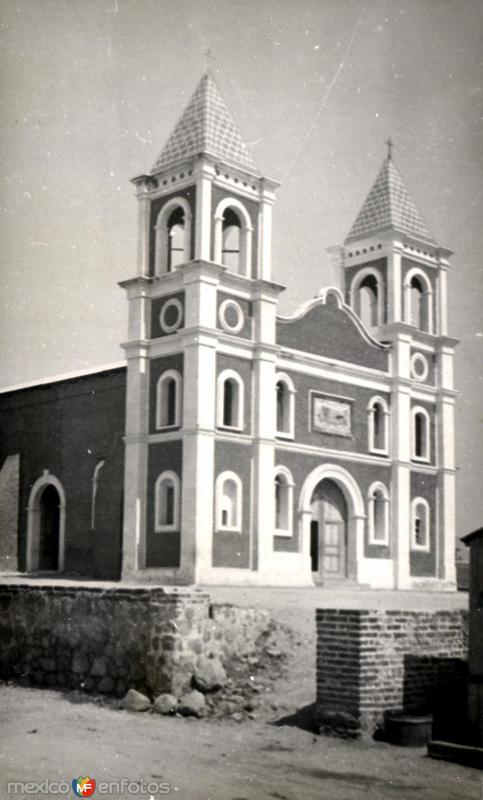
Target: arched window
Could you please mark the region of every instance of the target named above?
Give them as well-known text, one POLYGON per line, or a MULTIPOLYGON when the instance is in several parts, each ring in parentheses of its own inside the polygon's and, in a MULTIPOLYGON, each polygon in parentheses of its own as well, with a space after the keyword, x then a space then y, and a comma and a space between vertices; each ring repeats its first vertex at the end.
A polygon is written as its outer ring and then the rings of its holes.
POLYGON ((178 372, 174 370, 168 370, 161 375, 158 381, 157 388, 156 419, 156 428, 160 429, 180 426, 181 422, 181 378, 178 372))
POLYGON ((215 493, 216 497, 216 524, 217 530, 237 531, 241 532, 242 516, 242 484, 240 478, 233 472, 228 471, 220 474, 216 481, 215 493))
POLYGON ((430 551, 430 510, 429 503, 423 498, 418 497, 413 500, 411 506, 411 545, 412 549, 417 550, 430 551))
POLYGON ((381 397, 373 397, 369 403, 368 408, 368 437, 369 451, 374 453, 383 454, 387 454, 389 449, 389 409, 386 401, 381 397))
POLYGON ((280 466, 275 469, 274 488, 275 520, 275 535, 280 536, 292 536, 293 522, 293 487, 294 485, 291 473, 287 468, 280 466))
POLYGON ((191 209, 185 198, 179 197, 171 200, 161 209, 156 222, 155 269, 157 275, 172 272, 180 265, 190 260, 191 256, 191 209))
POLYGON ((218 376, 217 409, 217 423, 218 427, 234 429, 239 430, 243 429, 244 403, 244 389, 242 380, 238 374, 231 370, 226 370, 218 376))
POLYGON ((430 461, 430 416, 426 409, 422 407, 416 407, 412 409, 412 458, 417 460, 430 461))
POLYGON ((173 471, 164 471, 158 478, 155 485, 155 532, 162 532, 175 531, 179 530, 180 518, 180 484, 179 477, 173 471))
POLYGON ((244 206, 238 199, 229 197, 222 200, 217 206, 214 217, 215 221, 214 240, 214 261, 224 265, 230 270, 249 277, 251 276, 252 244, 252 234, 253 230, 249 214, 244 206))
POLYGON ((425 332, 433 333, 432 306, 432 288, 429 280, 425 273, 417 269, 409 271, 406 277, 404 289, 405 307, 405 319, 406 323, 414 326, 418 329, 425 332))
POLYGON ((383 281, 382 277, 378 271, 371 267, 361 270, 355 277, 352 283, 351 290, 351 306, 358 315, 366 328, 370 329, 378 326, 384 324, 384 304, 383 281))
POLYGON ((371 485, 368 495, 368 536, 370 544, 383 545, 388 545, 389 541, 389 497, 388 492, 384 484, 378 482, 371 485))
POLYGON ((294 434, 294 420, 295 390, 294 385, 291 379, 285 374, 278 374, 276 377, 276 437, 293 438, 294 434))
POLYGON ((236 212, 231 208, 227 208, 224 213, 222 227, 222 264, 226 266, 231 270, 236 272, 240 272, 241 223, 240 219, 236 212))
POLYGON ((177 207, 171 214, 168 220, 167 229, 168 227, 167 271, 170 272, 185 261, 185 257, 184 236, 185 232, 185 218, 183 208, 177 207))

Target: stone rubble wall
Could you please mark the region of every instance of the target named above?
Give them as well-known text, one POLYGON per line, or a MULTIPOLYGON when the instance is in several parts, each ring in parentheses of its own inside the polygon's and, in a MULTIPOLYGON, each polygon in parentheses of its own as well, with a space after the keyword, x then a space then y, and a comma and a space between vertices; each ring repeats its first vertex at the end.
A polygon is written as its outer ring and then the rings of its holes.
POLYGON ((89 692, 123 696, 129 687, 154 695, 165 692, 178 694, 188 687, 199 659, 204 656, 218 656, 223 659, 253 651, 260 636, 269 629, 268 613, 254 609, 210 604, 209 594, 196 590, 152 587, 136 587, 39 584, 0 584, 0 678, 28 685, 78 689, 89 692))
POLYGON ((317 682, 316 719, 322 731, 344 736, 356 736, 373 733, 384 724, 385 715, 391 712, 432 713, 446 691, 450 693, 465 676, 468 651, 468 614, 463 610, 426 612, 420 611, 325 609, 317 609, 316 614, 317 636, 317 682))

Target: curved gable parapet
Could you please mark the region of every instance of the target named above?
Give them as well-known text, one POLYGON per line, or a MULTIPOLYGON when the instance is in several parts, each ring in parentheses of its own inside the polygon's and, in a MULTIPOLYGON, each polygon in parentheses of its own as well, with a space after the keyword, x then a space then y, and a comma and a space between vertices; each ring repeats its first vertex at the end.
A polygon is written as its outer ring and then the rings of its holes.
POLYGON ((383 371, 388 371, 388 356, 389 346, 380 343, 370 333, 353 310, 345 304, 340 290, 334 287, 328 287, 320 290, 315 297, 306 302, 295 311, 293 315, 287 317, 277 316, 277 343, 282 346, 320 356, 356 364, 383 371))

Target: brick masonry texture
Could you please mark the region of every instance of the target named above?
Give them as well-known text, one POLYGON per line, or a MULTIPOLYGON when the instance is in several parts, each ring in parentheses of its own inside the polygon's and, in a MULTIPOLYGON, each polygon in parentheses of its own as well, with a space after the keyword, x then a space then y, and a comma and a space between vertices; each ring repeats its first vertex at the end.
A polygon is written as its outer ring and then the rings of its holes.
POLYGON ((121 696, 131 687, 153 696, 165 692, 180 694, 189 686, 200 656, 217 656, 224 659, 253 652, 257 640, 269 627, 269 617, 266 611, 222 605, 211 605, 207 593, 187 590, 154 588, 111 588, 72 586, 38 586, 12 584, 0 586, 0 678, 28 685, 80 689, 87 692, 121 696))
POLYGON ((438 709, 434 707, 443 692, 450 692, 464 680, 468 647, 468 616, 466 610, 433 612, 327 609, 317 609, 316 614, 317 636, 317 685, 316 718, 321 730, 343 736, 358 736, 362 734, 372 734, 383 725, 387 712, 431 713, 438 709))

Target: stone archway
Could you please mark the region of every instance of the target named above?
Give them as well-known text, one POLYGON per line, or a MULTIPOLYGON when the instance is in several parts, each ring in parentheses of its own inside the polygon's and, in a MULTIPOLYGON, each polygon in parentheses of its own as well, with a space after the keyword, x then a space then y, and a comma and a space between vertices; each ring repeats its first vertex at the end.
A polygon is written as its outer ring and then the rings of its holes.
POLYGON ((30 493, 27 509, 27 549, 26 568, 27 572, 48 571, 62 572, 64 568, 65 534, 65 494, 60 481, 46 470, 33 486, 30 493))
POLYGON ((317 516, 314 512, 314 501, 320 501, 323 505, 318 526, 326 525, 325 530, 317 529, 317 536, 326 536, 325 544, 329 546, 319 554, 318 568, 314 575, 321 577, 324 572, 324 560, 327 574, 334 573, 334 577, 357 579, 357 566, 363 555, 363 546, 365 511, 363 498, 356 480, 344 467, 332 464, 324 464, 317 467, 308 475, 301 490, 299 506, 300 526, 305 567, 312 572, 314 551, 311 552, 311 539, 314 543, 314 520, 317 516))

